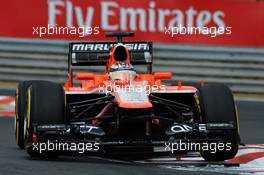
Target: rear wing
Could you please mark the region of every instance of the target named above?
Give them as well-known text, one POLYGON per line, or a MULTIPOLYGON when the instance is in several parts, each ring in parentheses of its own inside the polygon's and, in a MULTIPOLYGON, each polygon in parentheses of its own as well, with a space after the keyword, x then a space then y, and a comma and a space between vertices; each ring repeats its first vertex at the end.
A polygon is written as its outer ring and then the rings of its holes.
MULTIPOLYGON (((77 42, 73 43, 69 43, 69 64, 75 66, 91 66, 95 65, 100 66, 106 65, 110 56, 110 51, 113 46, 117 44, 117 42, 77 42)), ((152 42, 122 42, 122 44, 126 45, 130 53, 130 58, 131 64, 138 65, 151 65, 153 61, 153 53, 152 42)))

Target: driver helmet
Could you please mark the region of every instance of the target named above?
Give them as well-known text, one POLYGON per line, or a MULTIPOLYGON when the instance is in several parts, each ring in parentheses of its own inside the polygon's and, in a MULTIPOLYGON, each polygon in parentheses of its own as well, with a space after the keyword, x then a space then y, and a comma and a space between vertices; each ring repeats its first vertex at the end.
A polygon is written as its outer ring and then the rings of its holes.
POLYGON ((132 65, 124 62, 117 62, 110 67, 109 76, 111 80, 118 80, 127 82, 130 81, 134 80, 136 76, 136 73, 132 65))

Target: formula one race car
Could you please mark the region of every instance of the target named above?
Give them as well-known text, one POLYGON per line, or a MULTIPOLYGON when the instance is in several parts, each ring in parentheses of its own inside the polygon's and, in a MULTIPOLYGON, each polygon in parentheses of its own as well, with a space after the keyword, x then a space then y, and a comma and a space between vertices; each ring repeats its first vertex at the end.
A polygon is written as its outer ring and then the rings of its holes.
POLYGON ((106 37, 117 37, 118 42, 77 42, 69 44, 68 73, 68 80, 63 86, 53 82, 35 80, 20 82, 17 89, 16 96, 16 143, 22 149, 26 149, 31 156, 52 155, 57 155, 74 150, 81 143, 90 143, 86 152, 95 152, 99 154, 136 153, 142 153, 146 155, 153 155, 159 152, 164 152, 168 154, 176 154, 191 151, 198 151, 205 160, 214 161, 220 161, 232 158, 236 155, 239 143, 239 134, 238 115, 231 91, 227 86, 215 84, 209 85, 202 83, 195 85, 183 85, 181 81, 173 81, 171 72, 152 73, 153 54, 151 42, 123 42, 123 36, 134 36, 130 31, 125 33, 108 33, 106 37), (84 73, 73 71, 75 67, 92 66, 106 66, 105 74, 84 73), (139 73, 134 70, 136 65, 146 65, 148 73, 139 73), (57 144, 64 144, 62 148, 57 144), (44 142, 50 145, 44 146, 44 142))

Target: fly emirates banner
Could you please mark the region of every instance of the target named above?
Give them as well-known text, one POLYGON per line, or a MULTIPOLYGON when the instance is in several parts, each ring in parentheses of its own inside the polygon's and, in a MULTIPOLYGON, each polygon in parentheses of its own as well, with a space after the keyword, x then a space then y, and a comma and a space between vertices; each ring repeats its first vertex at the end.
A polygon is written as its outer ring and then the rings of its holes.
POLYGON ((91 41, 106 40, 104 36, 106 32, 129 31, 135 31, 135 37, 131 40, 139 40, 152 41, 156 43, 175 44, 208 45, 236 46, 241 47, 264 47, 264 1, 242 0, 216 0, 212 1, 204 0, 113 0, 31 0, 24 1, 20 0, 14 0, 10 1, 2 0, 0 8, 1 25, 0 32, 0 37, 23 38, 76 40, 91 41))

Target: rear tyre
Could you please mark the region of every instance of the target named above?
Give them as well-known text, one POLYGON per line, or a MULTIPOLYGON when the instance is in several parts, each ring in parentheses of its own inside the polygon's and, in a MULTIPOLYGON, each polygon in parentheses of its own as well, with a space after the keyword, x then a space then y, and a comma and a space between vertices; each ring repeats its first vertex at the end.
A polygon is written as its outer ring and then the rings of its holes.
MULTIPOLYGON (((54 83, 50 82, 38 82, 40 83, 35 83, 31 85, 28 89, 27 96, 28 101, 27 102, 27 118, 26 123, 27 123, 26 127, 27 127, 25 143, 25 147, 27 151, 31 157, 47 156, 53 156, 55 152, 49 152, 45 151, 44 153, 40 153, 38 150, 34 149, 33 142, 34 125, 47 124, 64 124, 65 102, 64 104, 65 97, 63 87, 59 84, 54 83)), ((41 141, 38 137, 36 142, 41 141)))
MULTIPOLYGON (((228 149, 224 149, 223 151, 218 150, 214 153, 210 150, 201 150, 201 156, 207 161, 221 161, 233 158, 236 154, 238 150, 239 140, 239 131, 238 116, 235 103, 233 97, 231 90, 227 86, 215 84, 213 85, 209 85, 201 86, 197 87, 199 91, 199 98, 201 110, 201 117, 202 123, 230 123, 234 125, 234 129, 230 130, 224 130, 220 132, 220 135, 216 135, 227 143, 231 144, 228 149)), ((215 139, 211 135, 209 139, 215 139)))
POLYGON ((33 81, 24 81, 19 83, 16 90, 16 96, 15 103, 16 109, 15 107, 16 112, 15 123, 15 134, 16 144, 20 147, 18 148, 24 149, 25 128, 24 125, 25 125, 24 121, 26 114, 27 95, 27 91, 28 87, 35 83, 39 83, 44 81, 31 80, 33 81))

